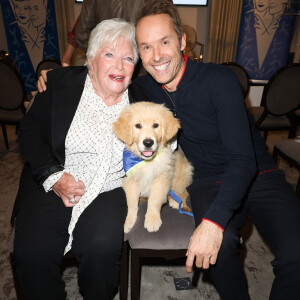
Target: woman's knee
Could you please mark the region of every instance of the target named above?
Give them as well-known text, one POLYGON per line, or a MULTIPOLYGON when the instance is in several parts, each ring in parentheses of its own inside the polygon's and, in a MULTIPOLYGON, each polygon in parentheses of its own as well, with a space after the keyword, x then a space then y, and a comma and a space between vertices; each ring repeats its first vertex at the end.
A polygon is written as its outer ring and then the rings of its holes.
POLYGON ((51 235, 46 233, 39 230, 32 229, 30 233, 22 227, 18 226, 17 225, 15 233, 13 255, 16 263, 21 263, 25 265, 42 265, 48 262, 51 263, 55 263, 59 264, 64 254, 64 248, 67 241, 67 235, 51 235))
POLYGON ((32 267, 35 266, 42 266, 49 263, 51 264, 55 264, 59 265, 63 257, 63 251, 61 251, 57 248, 53 246, 42 244, 44 243, 40 241, 36 241, 30 244, 26 243, 18 243, 18 240, 16 240, 14 246, 13 256, 14 262, 16 266, 20 265, 32 267))
POLYGON ((102 233, 92 234, 91 235, 88 240, 82 241, 78 240, 74 237, 72 248, 72 251, 75 256, 83 257, 82 256, 99 259, 101 256, 103 259, 111 257, 117 257, 121 254, 122 244, 123 240, 120 234, 116 235, 112 235, 106 232, 102 233))

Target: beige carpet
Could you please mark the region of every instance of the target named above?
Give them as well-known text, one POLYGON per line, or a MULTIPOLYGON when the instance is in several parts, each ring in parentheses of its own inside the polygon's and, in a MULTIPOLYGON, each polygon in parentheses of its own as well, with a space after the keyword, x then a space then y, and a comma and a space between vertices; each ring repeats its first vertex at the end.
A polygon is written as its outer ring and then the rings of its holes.
MULTIPOLYGON (((16 299, 9 258, 9 252, 8 247, 11 231, 9 220, 11 211, 18 186, 18 182, 23 163, 22 159, 19 153, 13 126, 9 127, 8 131, 10 143, 10 150, 5 150, 3 138, 1 134, 0 141, 0 239, 0 300, 11 300, 16 299)), ((184 266, 145 266, 142 270, 141 300, 163 299, 176 300, 205 299, 220 299, 213 286, 209 283, 203 280, 201 276, 196 287, 192 290, 180 291, 175 291, 174 278, 185 277, 190 277, 185 271, 184 266)), ((268 248, 262 240, 256 230, 249 221, 243 232, 244 241, 242 255, 245 267, 245 272, 247 277, 251 299, 258 300, 264 300, 268 298, 273 278, 272 269, 270 263, 273 257, 268 248)), ((67 299, 73 300, 82 299, 78 291, 76 271, 76 267, 68 267, 64 273, 64 279, 66 283, 67 299)), ((287 180, 295 187, 299 175, 298 171, 292 168, 285 162, 281 161, 279 167, 285 170, 287 180)), ((287 137, 287 133, 282 133, 276 132, 270 134, 268 138, 268 145, 271 150, 275 141, 287 137)), ((119 299, 118 294, 114 299, 119 299)))

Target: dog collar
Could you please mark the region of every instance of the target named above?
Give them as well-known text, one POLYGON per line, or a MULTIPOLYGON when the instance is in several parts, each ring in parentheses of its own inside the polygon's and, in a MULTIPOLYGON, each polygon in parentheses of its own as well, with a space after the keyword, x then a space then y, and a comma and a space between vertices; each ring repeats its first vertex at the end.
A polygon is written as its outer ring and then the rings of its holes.
POLYGON ((139 157, 135 155, 131 152, 125 147, 123 151, 123 166, 126 176, 129 176, 136 170, 149 162, 150 162, 162 151, 164 147, 161 148, 158 153, 157 153, 149 160, 144 160, 139 157))

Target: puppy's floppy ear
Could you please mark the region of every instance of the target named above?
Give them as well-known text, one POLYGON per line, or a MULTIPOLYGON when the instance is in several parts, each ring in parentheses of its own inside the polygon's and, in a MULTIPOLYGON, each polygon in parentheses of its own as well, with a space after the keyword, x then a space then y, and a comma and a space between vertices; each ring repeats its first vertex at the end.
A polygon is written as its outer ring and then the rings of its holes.
POLYGON ((117 137, 122 141, 128 145, 132 145, 133 143, 132 129, 131 127, 132 111, 130 107, 130 105, 129 105, 125 107, 125 108, 121 113, 116 122, 113 123, 113 130, 117 137))
POLYGON ((163 123, 162 121, 163 127, 163 144, 166 146, 169 140, 171 140, 177 133, 180 128, 181 128, 180 123, 178 119, 174 117, 171 111, 165 107, 163 107, 163 123))

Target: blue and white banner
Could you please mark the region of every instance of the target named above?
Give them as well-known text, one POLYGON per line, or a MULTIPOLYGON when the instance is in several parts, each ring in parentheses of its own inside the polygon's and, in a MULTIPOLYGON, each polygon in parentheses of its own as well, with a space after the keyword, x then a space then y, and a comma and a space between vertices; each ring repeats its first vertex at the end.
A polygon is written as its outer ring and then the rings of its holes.
POLYGON ((236 62, 244 67, 248 73, 251 79, 258 79, 267 80, 281 67, 287 64, 288 60, 290 46, 294 28, 295 16, 285 15, 283 3, 287 0, 243 0, 242 12, 238 44, 236 62))
POLYGON ((54 0, 1 0, 2 11, 9 53, 16 65, 25 83, 27 94, 37 89, 36 84, 35 70, 39 62, 46 58, 59 58, 59 51, 55 13, 54 0))

